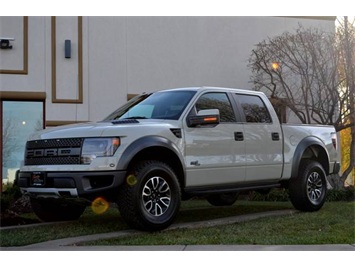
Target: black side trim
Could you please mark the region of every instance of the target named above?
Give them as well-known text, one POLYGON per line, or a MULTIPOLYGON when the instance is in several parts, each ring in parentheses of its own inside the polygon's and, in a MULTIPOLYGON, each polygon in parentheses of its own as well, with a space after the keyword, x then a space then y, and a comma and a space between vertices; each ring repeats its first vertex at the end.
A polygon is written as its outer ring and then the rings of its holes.
POLYGON ((193 187, 185 188, 185 192, 191 195, 203 195, 214 194, 225 193, 236 192, 254 190, 272 188, 276 188, 281 187, 281 183, 273 183, 275 182, 269 183, 270 182, 262 184, 258 183, 236 184, 229 184, 217 187, 216 186, 202 187, 193 187))

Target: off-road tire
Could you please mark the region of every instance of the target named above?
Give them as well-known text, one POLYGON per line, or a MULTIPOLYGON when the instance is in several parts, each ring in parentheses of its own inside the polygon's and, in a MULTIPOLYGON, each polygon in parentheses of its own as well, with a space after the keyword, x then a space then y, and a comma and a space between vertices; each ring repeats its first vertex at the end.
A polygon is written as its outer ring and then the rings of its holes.
POLYGON ((41 199, 31 198, 30 200, 31 206, 33 211, 41 221, 46 222, 65 221, 76 220, 82 215, 86 208, 86 206, 69 202, 66 202, 49 199, 41 199))
POLYGON ((176 175, 170 166, 165 163, 160 161, 151 160, 149 161, 143 161, 134 166, 128 173, 125 184, 120 187, 118 197, 117 205, 123 219, 132 227, 139 230, 148 231, 156 231, 165 229, 172 224, 179 210, 181 201, 181 193, 179 184, 176 175))
POLYGON ((290 199, 292 203, 295 208, 301 211, 309 212, 318 211, 323 205, 325 201, 326 197, 327 188, 326 177, 325 171, 320 163, 312 160, 307 159, 301 161, 298 177, 290 179, 289 188, 289 193, 290 199))
POLYGON ((237 199, 239 195, 239 192, 235 192, 237 193, 229 193, 217 194, 211 195, 207 197, 207 200, 211 205, 216 206, 230 206, 234 204, 237 199))

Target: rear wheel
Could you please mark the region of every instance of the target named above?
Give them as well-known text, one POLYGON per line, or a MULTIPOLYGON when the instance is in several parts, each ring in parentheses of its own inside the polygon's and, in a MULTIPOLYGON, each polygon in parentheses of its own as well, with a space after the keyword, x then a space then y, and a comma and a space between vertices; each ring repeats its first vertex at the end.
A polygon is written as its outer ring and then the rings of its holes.
POLYGON ((121 187, 119 193, 118 208, 124 220, 132 227, 140 230, 149 231, 155 231, 164 229, 172 224, 180 207, 181 197, 180 187, 175 174, 169 165, 159 161, 145 161, 138 164, 132 169, 126 179, 126 183, 121 187))
POLYGON ((49 199, 41 199, 31 198, 30 201, 33 211, 37 215, 39 219, 45 222, 64 221, 75 220, 79 218, 85 210, 87 206, 73 203, 60 201, 49 199))
POLYGON ((289 187, 289 191, 290 199, 292 203, 295 208, 302 211, 306 211, 310 212, 319 210, 323 205, 325 201, 326 195, 327 186, 326 181, 326 175, 324 170, 321 164, 315 161, 309 160, 302 160, 299 172, 299 177, 290 179, 289 187))
POLYGON ((211 195, 207 197, 207 200, 211 205, 216 206, 230 206, 234 204, 237 199, 239 195, 239 192, 235 192, 237 193, 225 193, 221 194, 211 195))

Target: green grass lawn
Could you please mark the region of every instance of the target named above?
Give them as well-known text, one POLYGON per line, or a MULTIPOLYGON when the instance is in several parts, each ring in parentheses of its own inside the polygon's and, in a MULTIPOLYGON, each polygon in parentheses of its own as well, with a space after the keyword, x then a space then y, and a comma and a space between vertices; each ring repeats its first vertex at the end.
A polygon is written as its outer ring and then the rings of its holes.
MULTIPOLYGON (((324 206, 320 211, 312 213, 298 213, 291 215, 277 217, 263 218, 256 220, 229 225, 195 229, 178 229, 152 233, 142 233, 132 237, 114 239, 91 242, 83 245, 182 245, 229 244, 355 244, 355 202, 326 202, 324 206)), ((12 246, 22 246, 45 241, 76 236, 112 232, 129 229, 120 216, 118 210, 113 208, 101 215, 95 215, 89 207, 78 221, 18 229, 4 230, 0 231, 1 246, 5 247, 12 246)), ((191 200, 182 203, 179 214, 175 223, 199 221, 274 210, 292 209, 292 205, 288 202, 272 202, 238 201, 232 206, 226 207, 212 207, 204 200, 191 200)))
MULTIPOLYGON (((320 211, 312 213, 298 213, 291 215, 277 217, 261 218, 257 220, 238 223, 237 224, 195 229, 179 229, 168 231, 150 233, 146 233, 133 237, 128 237, 98 241, 87 243, 84 245, 211 245, 226 244, 267 245, 330 244, 355 244, 355 203, 341 202, 336 203, 327 203, 320 211)), ((278 206, 280 203, 272 202, 270 205, 278 206)))

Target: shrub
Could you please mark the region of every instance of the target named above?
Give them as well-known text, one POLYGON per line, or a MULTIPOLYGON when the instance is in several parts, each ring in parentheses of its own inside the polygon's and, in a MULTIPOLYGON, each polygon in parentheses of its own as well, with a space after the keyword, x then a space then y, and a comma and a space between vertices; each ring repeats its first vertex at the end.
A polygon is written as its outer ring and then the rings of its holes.
POLYGON ((18 186, 14 185, 7 185, 3 188, 5 189, 1 194, 1 205, 0 207, 1 213, 4 213, 11 205, 13 203, 18 199, 21 197, 21 192, 18 186))
POLYGON ((253 191, 249 193, 249 200, 254 201, 289 201, 289 197, 288 190, 286 189, 281 188, 279 189, 275 189, 269 190, 271 191, 267 193, 267 191, 253 191))
POLYGON ((350 187, 348 188, 338 190, 332 189, 334 190, 328 190, 326 201, 354 201, 355 199, 355 187, 350 187))
MULTIPOLYGON (((266 191, 259 192, 255 191, 249 192, 247 199, 251 201, 289 201, 289 197, 288 190, 286 189, 280 188, 282 189, 272 189, 269 193, 265 193, 266 191)), ((327 192, 326 201, 330 202, 337 201, 354 201, 355 199, 355 187, 347 187, 349 188, 340 189, 336 189, 328 190, 327 192)))

